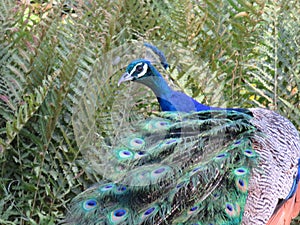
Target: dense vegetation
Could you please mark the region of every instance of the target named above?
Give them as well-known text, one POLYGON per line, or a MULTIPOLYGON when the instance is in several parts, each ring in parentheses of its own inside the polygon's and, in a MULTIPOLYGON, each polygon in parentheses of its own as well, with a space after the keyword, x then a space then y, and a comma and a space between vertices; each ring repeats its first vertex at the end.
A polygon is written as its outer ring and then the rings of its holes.
POLYGON ((139 0, 121 1, 117 0, 37 1, 20 1, 0 0, 0 181, 0 224, 55 224, 64 217, 71 199, 77 194, 101 178, 89 166, 89 158, 85 157, 86 146, 79 135, 84 135, 89 123, 97 134, 97 144, 101 145, 107 137, 118 134, 119 118, 129 112, 130 116, 145 115, 158 108, 151 91, 133 85, 129 91, 125 84, 117 88, 117 81, 130 60, 149 54, 141 44, 146 41, 155 44, 165 52, 171 67, 168 72, 161 70, 171 83, 179 89, 188 93, 203 103, 217 106, 244 107, 266 107, 274 110, 287 117, 300 129, 300 0, 285 1, 243 0, 187 0, 165 1, 139 0), (84 118, 79 114, 84 106, 88 109, 84 118))

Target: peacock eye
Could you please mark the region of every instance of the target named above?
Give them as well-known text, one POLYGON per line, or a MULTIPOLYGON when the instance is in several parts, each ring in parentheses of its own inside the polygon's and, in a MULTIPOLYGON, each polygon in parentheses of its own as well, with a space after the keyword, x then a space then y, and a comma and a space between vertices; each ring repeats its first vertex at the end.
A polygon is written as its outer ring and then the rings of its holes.
POLYGON ((136 71, 138 72, 142 72, 143 71, 143 67, 144 66, 140 65, 136 67, 136 71))

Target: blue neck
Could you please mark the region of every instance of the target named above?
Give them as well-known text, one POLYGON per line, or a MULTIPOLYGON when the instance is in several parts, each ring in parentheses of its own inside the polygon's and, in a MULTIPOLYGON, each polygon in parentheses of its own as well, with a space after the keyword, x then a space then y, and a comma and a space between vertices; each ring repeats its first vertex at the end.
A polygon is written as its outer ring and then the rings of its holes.
POLYGON ((241 112, 245 112, 245 109, 228 109, 224 108, 212 107, 199 103, 199 102, 183 93, 175 91, 170 87, 158 71, 151 64, 149 66, 151 70, 152 74, 140 79, 136 81, 145 85, 153 91, 156 96, 161 107, 162 111, 176 111, 189 112, 194 111, 217 110, 233 110, 241 112))
POLYGON ((172 94, 174 92, 171 87, 169 87, 166 81, 160 76, 151 76, 144 78, 136 81, 140 83, 141 83, 150 88, 158 98, 168 99, 172 94))
MULTIPOLYGON (((221 108, 207 106, 207 105, 202 104, 191 98, 191 102, 193 103, 193 110, 191 110, 187 109, 187 112, 192 111, 197 111, 214 110, 220 110, 221 108)), ((157 99, 161 107, 162 111, 178 111, 178 109, 172 103, 165 99, 160 97, 157 97, 157 99)))

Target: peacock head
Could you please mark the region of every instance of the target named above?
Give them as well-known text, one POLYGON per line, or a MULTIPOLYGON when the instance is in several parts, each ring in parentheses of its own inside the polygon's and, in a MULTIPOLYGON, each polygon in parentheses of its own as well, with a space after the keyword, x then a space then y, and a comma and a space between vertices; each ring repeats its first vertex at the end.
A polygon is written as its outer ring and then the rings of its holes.
POLYGON ((161 76, 158 71, 154 68, 150 62, 150 61, 144 59, 141 59, 133 61, 127 66, 126 71, 119 80, 118 82, 118 86, 120 86, 120 84, 126 81, 134 81, 138 82, 143 83, 147 80, 145 79, 152 77, 152 78, 157 77, 161 77, 161 76))

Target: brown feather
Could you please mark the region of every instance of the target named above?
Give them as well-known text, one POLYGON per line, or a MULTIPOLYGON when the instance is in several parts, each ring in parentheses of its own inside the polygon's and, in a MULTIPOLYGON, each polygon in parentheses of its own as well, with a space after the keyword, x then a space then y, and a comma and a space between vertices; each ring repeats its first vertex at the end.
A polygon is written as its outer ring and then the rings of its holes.
POLYGON ((300 188, 299 186, 296 192, 293 196, 292 198, 291 198, 283 204, 280 208, 270 219, 267 224, 268 225, 290 225, 292 219, 296 217, 299 213, 300 209, 300 201, 299 203, 300 197, 300 188))
POLYGON ((298 183, 298 187, 297 190, 295 194, 295 198, 294 207, 293 211, 291 215, 292 218, 296 218, 300 212, 300 186, 298 183))

